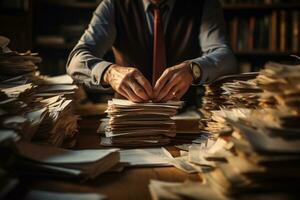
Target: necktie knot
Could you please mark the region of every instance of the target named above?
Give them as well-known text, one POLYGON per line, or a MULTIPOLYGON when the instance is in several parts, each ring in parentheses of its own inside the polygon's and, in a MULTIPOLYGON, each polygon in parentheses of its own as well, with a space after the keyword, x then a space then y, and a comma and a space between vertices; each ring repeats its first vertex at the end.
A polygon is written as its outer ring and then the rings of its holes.
POLYGON ((159 5, 155 4, 151 4, 149 8, 153 15, 158 14, 158 15, 162 15, 167 11, 168 7, 166 4, 161 4, 159 5))

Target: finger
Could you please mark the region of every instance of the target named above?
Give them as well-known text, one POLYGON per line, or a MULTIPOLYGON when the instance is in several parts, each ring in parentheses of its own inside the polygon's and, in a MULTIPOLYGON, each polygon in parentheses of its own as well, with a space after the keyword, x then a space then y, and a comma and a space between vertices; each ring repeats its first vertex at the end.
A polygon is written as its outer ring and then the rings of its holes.
POLYGON ((150 100, 151 99, 153 98, 153 90, 151 85, 147 79, 142 75, 141 74, 136 76, 136 80, 142 87, 143 85, 143 87, 147 94, 150 100))
POLYGON ((132 80, 128 82, 128 84, 131 89, 135 94, 137 96, 144 101, 148 101, 149 99, 149 98, 146 92, 142 86, 135 81, 137 80, 132 80))
POLYGON ((118 91, 118 93, 124 97, 128 100, 130 100, 129 96, 128 95, 124 89, 122 88, 121 87, 118 91))
POLYGON ((179 84, 181 79, 180 79, 179 75, 177 75, 175 74, 170 80, 161 90, 157 97, 157 101, 158 99, 159 101, 167 96, 170 91, 171 91, 174 86, 179 84))
POLYGON ((168 68, 167 70, 165 70, 161 77, 158 79, 155 85, 154 90, 154 96, 157 97, 157 96, 160 92, 161 90, 165 85, 168 81, 172 75, 172 70, 171 72, 168 68))
POLYGON ((130 87, 129 86, 125 86, 124 89, 124 91, 127 95, 129 100, 130 100, 137 103, 139 102, 143 102, 143 99, 142 99, 134 93, 130 87))
POLYGON ((179 85, 174 85, 171 89, 167 94, 168 95, 164 95, 166 96, 159 101, 164 102, 166 102, 170 100, 175 99, 173 98, 177 96, 174 96, 174 94, 177 95, 177 91, 179 91, 180 87, 179 89, 179 85))
POLYGON ((180 86, 178 87, 180 88, 176 94, 176 98, 172 99, 177 101, 181 100, 181 99, 186 92, 187 92, 189 88, 190 87, 184 84, 183 84, 180 86))

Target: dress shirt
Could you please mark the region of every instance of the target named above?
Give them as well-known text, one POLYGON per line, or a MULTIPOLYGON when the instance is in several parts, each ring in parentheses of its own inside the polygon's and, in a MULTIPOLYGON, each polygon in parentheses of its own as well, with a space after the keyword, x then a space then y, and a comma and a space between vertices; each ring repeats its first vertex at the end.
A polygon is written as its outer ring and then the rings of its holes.
MULTIPOLYGON (((88 28, 70 54, 67 64, 67 72, 74 78, 76 82, 84 84, 91 88, 98 89, 103 91, 112 89, 104 86, 100 83, 105 72, 112 63, 103 59, 103 57, 113 46, 117 34, 115 22, 115 10, 113 0, 103 0, 95 11, 88 28)), ((199 42, 202 52, 202 56, 190 60, 198 65, 201 69, 202 74, 200 84, 207 83, 223 75, 235 73, 236 71, 236 63, 235 58, 231 50, 226 36, 225 25, 222 8, 218 0, 204 0, 204 5, 202 15, 202 21, 200 27, 199 42)), ((164 30, 166 31, 173 7, 176 0, 165 0, 160 3, 166 5, 168 9, 164 12, 163 17, 164 30)), ((150 4, 150 0, 142 0, 149 30, 153 37, 153 15, 149 8, 150 4)))

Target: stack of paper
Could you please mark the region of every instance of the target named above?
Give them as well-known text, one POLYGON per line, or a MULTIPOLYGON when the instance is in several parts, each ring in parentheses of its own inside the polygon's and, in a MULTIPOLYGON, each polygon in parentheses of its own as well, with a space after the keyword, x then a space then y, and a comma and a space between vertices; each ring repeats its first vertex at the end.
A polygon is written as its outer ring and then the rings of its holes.
POLYGON ((148 146, 166 144, 169 142, 169 137, 175 137, 176 133, 175 121, 170 118, 175 115, 178 109, 182 107, 182 102, 154 103, 134 103, 126 100, 114 99, 108 102, 108 107, 107 112, 109 118, 102 120, 99 130, 99 133, 104 134, 101 144, 107 146, 115 145, 124 146, 134 146, 138 145, 143 146, 148 146))
POLYGON ((253 98, 255 103, 255 97, 251 96, 262 91, 260 89, 257 85, 255 78, 259 73, 253 72, 251 73, 247 73, 235 75, 230 75, 221 77, 209 84, 205 86, 206 91, 203 100, 203 104, 202 108, 208 110, 217 110, 221 106, 230 106, 237 107, 241 105, 245 107, 244 102, 245 100, 248 105, 253 98), (243 95, 242 98, 237 97, 233 95, 243 95), (245 99, 250 96, 250 99, 245 99))
POLYGON ((13 98, 21 100, 25 103, 30 103, 34 98, 34 96, 36 92, 36 86, 30 83, 29 84, 21 85, 14 85, 4 84, 0 84, 0 90, 6 94, 8 98, 13 98))
POLYGON ((243 199, 296 199, 299 195, 299 190, 300 176, 298 170, 300 166, 300 143, 298 139, 288 140, 281 137, 269 135, 269 132, 262 129, 257 129, 248 118, 253 116, 250 109, 248 115, 233 116, 233 113, 240 113, 239 109, 222 109, 223 116, 226 121, 234 127, 231 136, 227 136, 216 140, 209 140, 201 145, 193 144, 187 153, 187 158, 183 166, 182 171, 191 172, 193 165, 188 168, 187 164, 191 163, 201 167, 203 182, 170 183, 155 181, 151 181, 149 188, 153 199, 163 199, 167 196, 171 199, 243 199))
POLYGON ((223 110, 226 114, 225 119, 233 126, 235 130, 230 137, 227 137, 227 144, 232 148, 222 150, 227 152, 228 155, 224 156, 227 162, 216 164, 216 169, 211 173, 209 173, 205 176, 210 185, 227 198, 242 198, 246 196, 253 199, 262 198, 271 198, 292 199, 299 195, 299 189, 300 177, 298 172, 300 160, 300 140, 296 138, 290 139, 282 132, 282 137, 277 134, 276 136, 272 135, 272 131, 263 128, 262 124, 266 122, 261 120, 262 115, 258 115, 257 112, 267 113, 259 110, 255 111, 248 116, 237 118, 231 116, 231 110, 223 110))
MULTIPOLYGON (((49 98, 39 101, 39 109, 26 113, 27 118, 29 118, 32 124, 36 124, 36 131, 33 140, 40 143, 49 144, 56 146, 62 146, 62 145, 66 146, 66 141, 75 142, 74 138, 77 131, 77 124, 78 116, 73 114, 72 100, 69 100, 62 96, 56 96, 49 98)), ((69 146, 73 146, 75 144, 69 144, 69 146)))
MULTIPOLYGON (((0 161, 0 176, 4 176, 2 171, 4 169, 10 172, 17 170, 18 173, 34 175, 42 175, 60 177, 70 177, 87 179, 94 178, 107 171, 119 163, 120 158, 118 149, 99 150, 87 150, 73 151, 42 145, 33 144, 20 139, 17 133, 13 132, 14 131, 1 130, 0 135, 0 161)), ((0 181, 0 190, 2 185, 0 181)))
POLYGON ((220 126, 219 121, 215 121, 218 117, 218 111, 221 108, 254 108, 258 107, 260 97, 263 90, 258 86, 257 80, 255 78, 259 73, 244 73, 244 74, 225 76, 218 79, 210 84, 205 86, 206 90, 205 97, 204 95, 202 109, 201 107, 200 111, 203 115, 202 124, 202 128, 209 132, 218 133, 223 127, 223 125, 220 126))
POLYGON ((176 114, 172 119, 175 121, 176 126, 176 130, 177 136, 180 135, 198 135, 201 133, 200 124, 201 117, 200 113, 196 111, 191 109, 192 110, 187 110, 181 113, 176 114))
POLYGON ((26 76, 24 75, 30 76, 36 72, 38 68, 37 64, 41 62, 43 60, 39 57, 38 57, 36 53, 27 52, 25 53, 20 53, 12 51, 7 47, 10 41, 9 39, 2 36, 0 36, 0 70, 1 72, 0 77, 0 81, 2 81, 13 78, 19 76, 26 76))
POLYGON ((7 48, 9 42, 8 38, 0 37, 0 117, 0 128, 3 128, 16 131, 25 139, 29 141, 32 140, 40 143, 68 147, 74 146, 75 142, 75 135, 77 132, 77 122, 79 117, 74 114, 74 97, 78 87, 73 84, 73 80, 67 75, 63 75, 55 77, 40 76, 37 70, 36 64, 40 62, 41 58, 37 57, 36 54, 26 53, 24 54, 13 52, 7 48))
POLYGON ((299 103, 300 85, 299 81, 300 73, 300 65, 286 65, 270 62, 265 65, 265 69, 261 71, 257 79, 260 86, 264 90, 264 94, 261 100, 262 105, 271 105, 271 106, 275 104, 279 106, 284 107, 284 109, 289 109, 293 110, 294 108, 298 110, 299 103))
POLYGON ((77 124, 78 116, 74 114, 72 100, 66 98, 63 94, 55 96, 56 93, 52 95, 54 97, 37 97, 36 88, 39 88, 33 84, 30 83, 25 85, 9 87, 12 85, 0 85, 0 90, 2 93, 2 97, 0 101, 1 116, 0 123, 0 127, 17 131, 22 135, 24 139, 30 140, 33 139, 39 142, 51 144, 56 146, 60 146, 63 144, 64 140, 73 139, 77 131, 77 124))
POLYGON ((31 75, 29 74, 34 74, 37 69, 37 64, 41 62, 41 58, 36 56, 38 55, 30 52, 22 53, 12 52, 8 52, 6 53, 0 53, 0 68, 2 73, 1 74, 1 80, 7 79, 18 76, 26 74, 31 75))
POLYGON ((32 99, 35 88, 32 84, 25 84, 27 85, 18 86, 4 85, 0 85, 0 90, 2 94, 2 97, 0 101, 0 128, 5 129, 14 130, 20 133, 26 134, 30 132, 31 125, 29 121, 23 114, 28 108, 28 104, 32 99), (22 101, 23 97, 25 99, 22 101))
POLYGON ((16 143, 19 154, 19 159, 16 160, 16 165, 18 172, 23 174, 40 175, 60 177, 67 178, 65 177, 88 179, 92 179, 109 170, 117 164, 119 163, 120 156, 119 155, 118 149, 96 150, 80 150, 74 151, 40 145, 37 145, 22 141, 16 143))

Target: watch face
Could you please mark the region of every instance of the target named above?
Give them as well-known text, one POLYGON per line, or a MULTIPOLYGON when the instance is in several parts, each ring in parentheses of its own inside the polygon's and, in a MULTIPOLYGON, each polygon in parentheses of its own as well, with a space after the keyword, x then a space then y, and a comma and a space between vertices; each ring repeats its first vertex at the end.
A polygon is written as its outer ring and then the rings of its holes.
POLYGON ((201 72, 199 66, 198 66, 194 64, 192 68, 193 69, 193 73, 196 80, 197 79, 201 76, 201 72))

